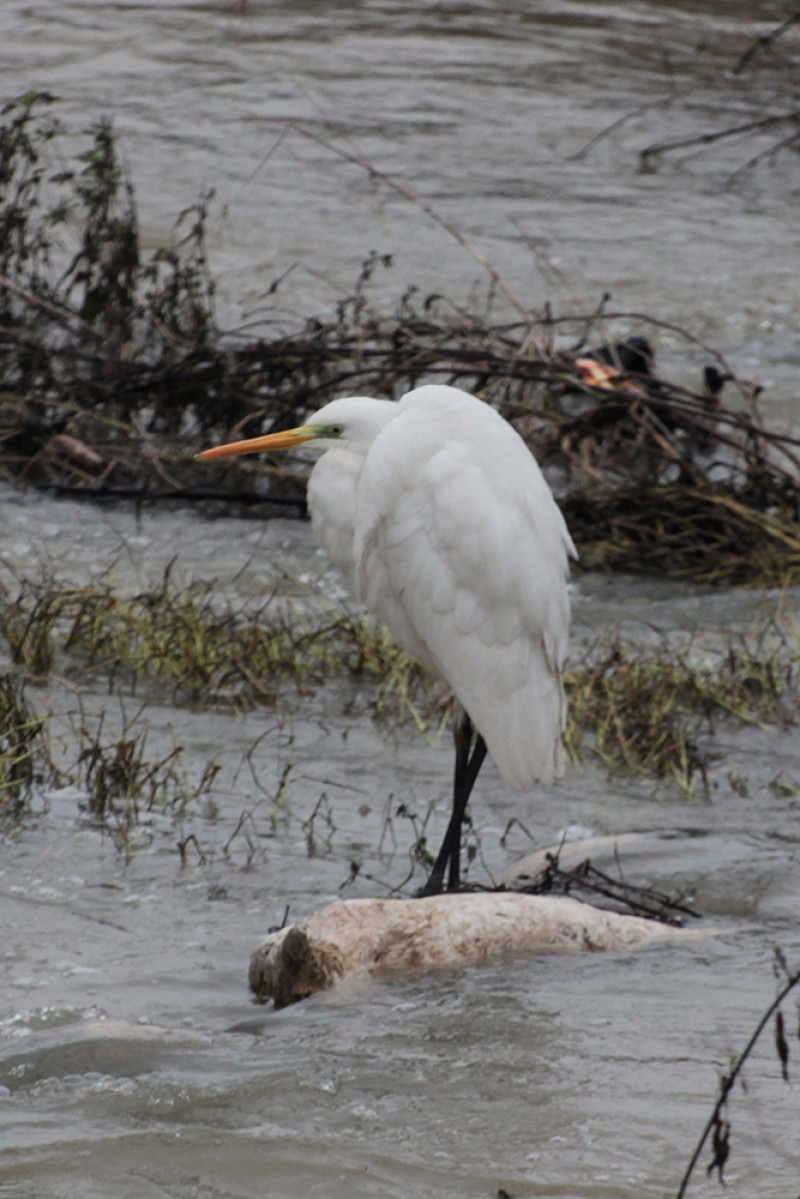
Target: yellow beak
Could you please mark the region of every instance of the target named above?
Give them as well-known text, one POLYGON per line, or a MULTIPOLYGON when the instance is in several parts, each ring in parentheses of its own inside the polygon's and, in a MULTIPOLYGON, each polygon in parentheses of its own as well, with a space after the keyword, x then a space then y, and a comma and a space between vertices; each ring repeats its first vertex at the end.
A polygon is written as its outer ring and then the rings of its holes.
POLYGON ((262 452, 270 452, 292 448, 319 436, 318 430, 310 426, 302 426, 293 429, 214 447, 203 451, 195 456, 199 459, 206 460, 262 452))

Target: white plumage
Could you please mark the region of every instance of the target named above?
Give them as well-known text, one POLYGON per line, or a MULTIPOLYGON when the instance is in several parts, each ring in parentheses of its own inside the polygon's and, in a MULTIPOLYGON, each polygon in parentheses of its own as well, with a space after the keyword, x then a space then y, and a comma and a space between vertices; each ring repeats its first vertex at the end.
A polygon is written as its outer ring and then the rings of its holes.
POLYGON ((397 403, 360 396, 335 400, 312 415, 302 428, 207 451, 203 457, 281 448, 313 441, 325 451, 310 475, 308 501, 314 530, 323 549, 365 607, 388 627, 394 638, 424 669, 448 683, 482 737, 503 778, 520 789, 563 774, 562 735, 567 711, 561 676, 569 632, 568 558, 576 553, 564 521, 538 465, 519 435, 492 407, 457 388, 432 384, 409 392, 397 403))

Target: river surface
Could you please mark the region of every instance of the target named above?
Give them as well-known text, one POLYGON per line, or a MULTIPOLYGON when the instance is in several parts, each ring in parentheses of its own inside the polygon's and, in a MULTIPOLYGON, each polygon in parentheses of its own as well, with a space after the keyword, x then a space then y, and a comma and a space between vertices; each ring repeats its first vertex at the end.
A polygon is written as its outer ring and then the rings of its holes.
MULTIPOLYGON (((626 878, 690 895, 715 935, 630 955, 558 957, 393 982, 271 1013, 253 1004, 246 988, 248 954, 266 929, 338 897, 383 894, 406 877, 413 827, 396 810, 401 799, 440 832, 452 762, 448 740, 376 723, 354 685, 329 686, 238 717, 187 709, 55 682, 31 692, 53 717, 68 760, 80 724, 139 722, 154 760, 179 744, 190 783, 210 760, 221 766, 212 801, 143 819, 127 860, 112 837, 84 818, 74 789, 41 795, 31 819, 0 847, 0 1194, 16 1199, 468 1197, 518 1196, 635 1199, 672 1195, 714 1101, 718 1080, 774 995, 773 946, 798 963, 800 752, 796 732, 722 725, 700 740, 711 759, 709 796, 684 796, 633 778, 611 778, 589 758, 556 787, 520 797, 487 768, 473 806, 486 871, 498 870, 532 845, 519 826, 501 843, 508 820, 517 814, 538 846, 557 842, 563 830, 646 835, 623 851, 626 878), (194 833, 184 864, 176 846, 194 833)), ((465 302, 481 271, 420 209, 299 132, 299 123, 367 160, 425 198, 487 254, 527 304, 586 312, 609 290, 615 307, 679 323, 724 351, 741 372, 768 385, 764 404, 781 420, 797 423, 796 160, 725 183, 754 147, 727 143, 642 175, 637 150, 710 121, 721 65, 749 44, 752 5, 627 3, 99 3, 7 0, 0 9, 0 67, 7 98, 35 85, 57 93, 61 118, 76 132, 111 114, 136 188, 146 243, 166 242, 175 216, 207 185, 217 188, 209 255, 229 324, 320 312, 342 296, 369 249, 396 257, 375 292, 388 306, 410 282, 465 302), (582 158, 590 139, 632 114, 582 158), (271 280, 290 271, 275 297, 265 297, 271 280), (671 87, 687 98, 665 108, 671 87)), ((303 523, 209 518, 190 511, 93 508, 3 490, 0 535, 2 570, 83 583, 102 576, 128 594, 155 583, 171 560, 182 577, 217 580, 222 594, 248 601, 291 576, 294 588, 336 589, 303 523)), ((698 592, 674 584, 581 577, 575 585, 575 651, 612 623, 638 639, 694 633, 713 644, 799 598, 759 592, 698 592)), ((798 1191, 797 1109, 768 1036, 734 1101, 729 1193, 780 1199, 798 1191)), ((656 346, 665 373, 694 380, 701 360, 665 329, 656 346)), ((720 1193, 701 1171, 691 1195, 720 1193)), ((747 106, 725 92, 731 115, 747 106)))
MULTIPOLYGON (((798 160, 792 153, 729 182, 738 168, 772 143, 766 138, 732 138, 677 153, 655 170, 640 171, 638 151, 671 138, 729 127, 781 107, 780 74, 759 68, 737 83, 726 71, 754 38, 753 6, 745 0, 679 4, 559 0, 550 4, 492 0, 423 4, 401 0, 333 4, 326 0, 246 0, 221 3, 66 0, 6 0, 0 7, 0 69, 5 94, 43 87, 59 97, 58 113, 76 138, 103 114, 112 116, 136 191, 145 245, 169 242, 176 217, 205 189, 216 189, 209 229, 210 266, 219 286, 220 320, 237 326, 271 319, 294 329, 298 318, 329 309, 349 291, 369 250, 393 255, 395 266, 377 277, 374 295, 390 307, 410 284, 461 303, 485 277, 473 258, 411 202, 303 133, 307 131, 373 165, 428 202, 491 260, 525 304, 539 311, 547 301, 557 315, 593 312, 605 292, 610 293, 609 310, 645 313, 683 327, 727 354, 741 376, 765 384, 766 402, 781 410, 795 396, 800 298, 796 285, 798 160)), ((652 336, 666 377, 697 384, 701 356, 666 328, 652 336)), ((760 30, 786 16, 776 0, 759 6, 760 30)))

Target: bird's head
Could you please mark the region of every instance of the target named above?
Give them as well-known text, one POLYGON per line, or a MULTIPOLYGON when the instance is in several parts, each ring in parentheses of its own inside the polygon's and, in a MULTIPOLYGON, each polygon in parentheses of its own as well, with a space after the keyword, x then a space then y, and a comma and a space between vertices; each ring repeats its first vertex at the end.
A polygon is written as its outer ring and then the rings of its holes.
POLYGON ((309 444, 314 448, 325 450, 338 446, 364 453, 380 431, 397 412, 397 406, 394 402, 365 397, 349 397, 333 401, 309 416, 307 423, 295 428, 207 449, 197 455, 198 459, 206 460, 253 453, 278 451, 309 444))

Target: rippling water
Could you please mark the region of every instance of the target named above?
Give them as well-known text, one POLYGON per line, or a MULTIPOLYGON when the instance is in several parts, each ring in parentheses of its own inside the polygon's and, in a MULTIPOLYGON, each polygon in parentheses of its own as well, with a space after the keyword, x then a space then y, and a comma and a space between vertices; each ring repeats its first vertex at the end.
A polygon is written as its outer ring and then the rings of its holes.
MULTIPOLYGON (((697 905, 722 931, 710 940, 625 956, 546 959, 375 986, 341 998, 325 996, 275 1015, 251 1005, 244 976, 250 950, 268 927, 339 896, 378 894, 405 875, 412 832, 400 818, 384 835, 392 795, 405 798, 423 814, 436 799, 441 822, 450 772, 448 740, 427 745, 408 729, 389 731, 347 711, 353 694, 327 690, 276 714, 257 711, 238 718, 150 705, 145 714, 152 758, 179 742, 196 772, 211 758, 224 770, 213 809, 145 819, 127 867, 108 837, 80 818, 75 792, 53 793, 39 815, 3 846, 0 862, 0 1097, 3 1194, 29 1197, 104 1196, 493 1196, 501 1186, 514 1195, 659 1196, 668 1194, 711 1107, 717 1076, 772 996, 772 945, 797 952, 796 899, 799 884, 796 785, 800 777, 797 739, 788 733, 726 728, 704 746, 721 756, 711 765, 711 799, 686 801, 629 780, 609 780, 589 763, 571 769, 562 785, 529 798, 508 793, 492 769, 483 778, 474 813, 488 867, 497 868, 529 847, 520 830, 500 845, 507 819, 519 811, 541 845, 571 824, 603 832, 651 831, 624 859, 626 878, 693 893, 697 905), (177 841, 192 831, 208 860, 180 868, 177 841), (310 857, 307 825, 324 792, 326 800, 310 857), (283 809, 272 802, 286 764, 293 766, 283 809), (146 1036, 151 1023, 177 1030, 165 1045, 146 1036), (362 862, 362 878, 344 887, 353 857, 362 862), (749 781, 747 797, 731 784, 732 773, 749 781), (109 1025, 82 1025, 105 1015, 109 1025), (252 769, 236 771, 246 753, 252 769)), ((292 522, 206 521, 191 512, 132 514, 5 495, 0 558, 31 566, 31 545, 58 577, 80 580, 107 570, 116 588, 134 591, 155 580, 180 545, 178 567, 188 577, 225 578, 224 590, 245 598, 272 585, 276 563, 288 562, 309 581, 326 576, 307 527, 292 522)), ((754 593, 700 597, 687 588, 584 578, 576 596, 576 646, 593 629, 622 618, 627 629, 696 630, 702 637, 748 625, 777 598, 754 593)), ((734 1172, 762 1195, 784 1195, 795 1112, 769 1045, 752 1070, 736 1129, 734 1172), (764 1126, 779 1165, 764 1185, 764 1126)), ((72 697, 52 693, 65 727, 104 708, 113 728, 116 704, 84 687, 72 697)))
MULTIPOLYGON (((152 755, 180 743, 194 771, 217 759, 223 779, 213 808, 143 824, 140 846, 126 866, 110 839, 80 818, 76 794, 58 792, 0 852, 0 1192, 18 1199, 283 1196, 493 1197, 501 1187, 513 1195, 638 1199, 672 1194, 713 1101, 718 1078, 773 995, 772 945, 797 956, 799 747, 792 732, 724 727, 702 744, 713 753, 710 799, 688 801, 583 764, 558 787, 529 798, 510 795, 489 770, 474 809, 490 868, 529 848, 520 830, 501 846, 506 820, 521 808, 538 844, 554 842, 564 827, 649 834, 625 868, 637 881, 689 890, 721 935, 627 957, 554 958, 394 983, 269 1014, 251 1004, 245 982, 248 953, 267 927, 343 894, 372 895, 404 876, 412 831, 398 819, 377 849, 393 797, 406 796, 421 814, 447 796, 450 745, 372 724, 351 692, 332 689, 293 701, 283 713, 197 714, 166 704, 146 710, 152 755), (176 843, 192 831, 207 857, 181 869, 176 843), (286 765, 293 766, 286 813, 274 799, 286 765), (145 1035, 151 1022, 176 1030, 165 1044, 145 1035), (342 891, 353 857, 363 862, 363 876, 342 891), (309 821, 325 795, 314 829, 315 856, 308 856, 309 821)), ((41 85, 59 94, 61 115, 75 130, 111 113, 131 170, 149 243, 166 240, 174 217, 207 184, 218 189, 211 252, 229 319, 249 319, 273 277, 293 267, 278 295, 282 311, 306 314, 336 301, 368 249, 394 253, 397 266, 376 285, 388 302, 410 281, 464 299, 479 270, 422 212, 286 124, 301 121, 414 188, 483 248, 529 303, 589 308, 608 289, 616 306, 678 321, 730 351, 741 370, 776 384, 767 401, 796 419, 795 162, 723 190, 741 148, 725 145, 653 175, 637 174, 637 149, 705 118, 714 71, 752 35, 750 4, 412 3, 100 4, 68 0, 1 6, 0 61, 6 94, 41 85), (694 108, 653 106, 673 86, 693 86, 694 108), (574 157, 595 135, 637 112, 584 158, 574 157)), ((0 557, 8 567, 82 582, 107 569, 115 586, 136 591, 155 580, 178 551, 177 569, 247 599, 273 586, 278 563, 303 580, 330 582, 305 525, 204 519, 193 513, 94 509, 4 492, 0 557)), ((631 634, 693 630, 723 636, 778 605, 777 595, 705 593, 667 584, 582 578, 577 589, 575 653, 598 629, 621 620, 631 634)), ((795 1108, 768 1045, 736 1100, 731 1192, 784 1199, 797 1179, 795 1108)), ((117 701, 88 687, 59 697, 63 734, 106 708, 110 726, 122 718, 117 701)), ((676 338, 664 331, 660 359, 692 377, 700 360, 679 364, 676 338)), ((700 1179, 692 1195, 718 1191, 700 1179)))
MULTIPOLYGON (((549 300, 557 312, 589 312, 608 291, 611 310, 647 313, 684 326, 729 353, 739 372, 767 384, 769 400, 797 417, 794 381, 798 359, 796 155, 726 186, 732 172, 765 142, 734 139, 681 154, 653 174, 640 172, 638 152, 655 141, 730 124, 768 98, 773 76, 759 73, 748 92, 733 91, 724 70, 753 39, 751 4, 616 4, 570 0, 547 6, 522 3, 280 3, 97 3, 93 0, 7 2, 0 10, 0 64, 6 92, 45 86, 60 97, 59 112, 76 132, 104 114, 112 115, 137 191, 145 239, 157 245, 170 237, 174 219, 205 187, 216 189, 210 263, 220 282, 221 316, 235 322, 318 312, 340 300, 369 249, 394 255, 396 266, 378 286, 388 303, 411 284, 462 300, 481 272, 475 261, 409 202, 302 134, 304 128, 367 160, 423 197, 487 253, 524 301, 536 309, 549 300), (277 297, 266 297, 271 282, 289 271, 277 297)), ((666 372, 696 383, 700 360, 666 329, 657 340, 666 372)))

